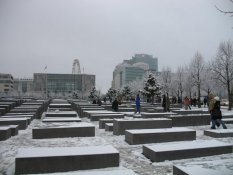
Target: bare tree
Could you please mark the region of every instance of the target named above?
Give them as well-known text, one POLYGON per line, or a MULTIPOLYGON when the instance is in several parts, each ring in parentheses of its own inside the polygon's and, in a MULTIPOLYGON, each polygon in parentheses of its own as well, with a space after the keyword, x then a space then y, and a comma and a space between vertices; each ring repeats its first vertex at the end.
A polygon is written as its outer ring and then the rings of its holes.
POLYGON ((204 73, 204 69, 205 65, 204 60, 202 56, 199 52, 196 52, 192 61, 191 60, 190 69, 190 74, 192 81, 194 85, 195 86, 197 87, 198 95, 198 107, 201 107, 200 99, 201 93, 201 86, 204 73))
POLYGON ((226 41, 228 42, 224 42, 220 43, 216 56, 212 62, 212 71, 214 76, 212 77, 227 88, 229 104, 229 108, 227 109, 231 110, 232 106, 232 102, 231 93, 232 88, 231 87, 233 83, 233 43, 230 41, 226 41))
POLYGON ((185 86, 185 80, 186 76, 184 67, 183 66, 179 66, 176 73, 176 79, 177 89, 177 93, 178 99, 181 99, 182 101, 183 97, 182 98, 183 94, 183 93, 185 89, 184 90, 185 86))
POLYGON ((169 90, 171 85, 171 68, 169 67, 165 68, 164 67, 161 73, 161 76, 162 90, 164 94, 169 94, 169 90))
MULTIPOLYGON (((223 10, 218 7, 215 5, 215 8, 222 13, 226 15, 231 15, 229 16, 233 17, 233 11, 229 11, 223 10)), ((228 0, 232 3, 233 3, 233 0, 228 0)))

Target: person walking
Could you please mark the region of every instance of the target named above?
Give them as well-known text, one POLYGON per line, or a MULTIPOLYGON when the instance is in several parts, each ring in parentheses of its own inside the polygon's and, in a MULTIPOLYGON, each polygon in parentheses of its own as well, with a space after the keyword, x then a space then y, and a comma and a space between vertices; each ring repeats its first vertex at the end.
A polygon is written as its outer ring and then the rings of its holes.
POLYGON ((188 97, 186 96, 183 101, 183 103, 186 111, 188 108, 191 110, 190 103, 190 101, 188 97))
POLYGON ((167 102, 166 101, 167 99, 165 94, 163 95, 162 106, 164 110, 165 113, 167 108, 167 106, 166 108, 167 102))
POLYGON ((135 100, 136 106, 136 113, 139 113, 140 115, 140 97, 138 93, 135 100))
POLYGON ((222 120, 222 113, 220 109, 220 100, 218 96, 214 97, 213 93, 209 94, 209 111, 211 115, 211 129, 216 129, 216 124, 219 128, 220 124, 221 124, 224 129, 228 129, 227 128, 225 124, 222 120))
POLYGON ((112 108, 116 113, 118 110, 118 102, 117 98, 115 98, 112 104, 112 108))

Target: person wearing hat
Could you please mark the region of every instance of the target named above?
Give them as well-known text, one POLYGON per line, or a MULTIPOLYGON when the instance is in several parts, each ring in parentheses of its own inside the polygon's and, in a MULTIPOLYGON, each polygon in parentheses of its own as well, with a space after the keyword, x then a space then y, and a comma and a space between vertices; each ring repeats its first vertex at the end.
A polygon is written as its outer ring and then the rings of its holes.
POLYGON ((211 129, 216 129, 215 125, 217 125, 219 128, 220 124, 221 124, 224 129, 228 129, 227 128, 225 124, 222 120, 222 114, 220 108, 220 100, 218 96, 214 97, 213 93, 209 94, 209 111, 211 115, 211 120, 212 126, 211 124, 211 129))

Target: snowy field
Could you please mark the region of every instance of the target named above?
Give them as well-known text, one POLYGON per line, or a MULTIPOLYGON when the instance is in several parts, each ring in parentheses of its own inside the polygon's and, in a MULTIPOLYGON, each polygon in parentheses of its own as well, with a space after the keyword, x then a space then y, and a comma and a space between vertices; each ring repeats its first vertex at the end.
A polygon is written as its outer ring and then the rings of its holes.
MULTIPOLYGON (((43 139, 32 139, 32 128, 36 127, 47 126, 55 126, 74 125, 74 122, 54 123, 42 123, 41 120, 33 120, 32 122, 26 130, 20 130, 18 135, 11 138, 5 141, 0 141, 0 173, 10 175, 14 174, 15 160, 15 156, 18 148, 48 147, 67 147, 90 146, 111 145, 117 149, 120 153, 120 168, 107 168, 103 170, 105 171, 119 169, 125 169, 125 168, 133 170, 136 174, 143 175, 172 175, 173 171, 172 169, 173 165, 179 165, 183 167, 192 167, 194 172, 196 165, 209 168, 221 172, 233 172, 233 154, 228 154, 213 156, 197 158, 177 160, 172 161, 158 162, 160 163, 155 162, 153 163, 142 154, 142 145, 130 145, 125 142, 125 136, 116 136, 111 133, 113 132, 107 132, 103 129, 99 129, 99 122, 91 122, 86 118, 82 118, 82 121, 91 123, 95 125, 95 137, 83 137, 65 138, 43 139)), ((232 144, 233 146, 233 141, 232 137, 222 138, 213 138, 203 135, 203 130, 210 129, 210 125, 204 126, 186 127, 197 131, 197 140, 216 140, 232 144)), ((223 114, 229 114, 233 113, 223 109, 223 114)), ((228 129, 233 129, 233 124, 227 124, 228 129)), ((165 145, 172 144, 171 143, 162 143, 165 145)), ((74 174, 81 171, 75 171, 74 174)), ((223 129, 221 127, 216 130, 223 129)), ((150 145, 155 145, 153 144, 147 144, 150 145)))

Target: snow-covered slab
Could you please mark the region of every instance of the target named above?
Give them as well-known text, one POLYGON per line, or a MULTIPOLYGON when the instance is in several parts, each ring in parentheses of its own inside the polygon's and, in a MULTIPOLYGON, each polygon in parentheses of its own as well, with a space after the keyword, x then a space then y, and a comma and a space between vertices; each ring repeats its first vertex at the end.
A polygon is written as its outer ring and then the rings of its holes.
POLYGON ((27 174, 32 173, 30 174, 61 172, 80 170, 94 169, 112 167, 119 167, 119 153, 114 147, 110 146, 92 146, 90 147, 54 147, 26 148, 19 149, 16 156, 15 167, 15 174, 27 174))
POLYGON ((113 131, 113 123, 105 123, 105 131, 113 131))
POLYGON ((6 117, 4 118, 11 117, 20 118, 24 117, 31 118, 31 121, 33 119, 34 115, 28 114, 21 114, 17 115, 5 115, 0 117, 6 117))
POLYGON ((135 112, 135 108, 125 107, 119 107, 118 110, 118 112, 135 112))
POLYGON ((145 112, 140 115, 144 118, 161 118, 172 115, 176 115, 177 113, 172 112, 168 112, 164 113, 166 112, 162 113, 147 113, 145 112))
POLYGON ((143 145, 143 154, 147 157, 154 162, 159 162, 167 160, 174 160, 192 158, 200 157, 209 156, 232 153, 232 151, 233 145, 215 140, 203 141, 197 140, 199 141, 191 141, 176 143, 165 144, 149 145, 143 145))
POLYGON ((195 140, 196 138, 196 131, 191 129, 178 127, 177 128, 173 128, 155 129, 146 129, 130 130, 126 130, 125 133, 125 141, 131 145, 136 144, 156 143, 164 142, 181 141, 186 141, 195 140))
POLYGON ((0 141, 6 140, 11 137, 11 131, 10 127, 6 126, 2 127, 0 125, 0 141))
POLYGON ((97 121, 101 119, 105 119, 110 118, 108 119, 120 118, 124 118, 124 114, 116 113, 105 113, 101 114, 90 114, 90 117, 89 117, 91 121, 97 121))
POLYGON ((172 126, 175 127, 181 127, 192 126, 196 126, 209 125, 210 123, 210 115, 208 114, 194 114, 190 115, 175 115, 165 116, 168 118, 172 119, 172 126))
POLYGON ((172 126, 172 121, 171 119, 163 118, 155 118, 153 119, 134 119, 130 120, 126 119, 114 119, 113 124, 114 122, 113 130, 113 134, 116 135, 123 135, 125 134, 125 130, 132 129, 148 129, 165 128, 171 128, 172 126))
POLYGON ((71 104, 67 103, 51 103, 50 105, 49 103, 49 108, 71 108, 71 104))
POLYGON ((100 119, 99 122, 99 129, 105 129, 105 123, 113 123, 113 119, 100 119))
POLYGON ((226 119, 221 119, 227 124, 233 124, 233 118, 224 118, 226 119))
POLYGON ((232 175, 233 173, 233 171, 225 168, 220 167, 216 168, 216 167, 211 169, 207 166, 197 165, 188 165, 184 164, 186 165, 174 165, 173 168, 173 175, 232 175))
POLYGON ((126 169, 122 169, 116 170, 118 169, 108 170, 97 169, 93 170, 84 170, 73 172, 58 173, 54 174, 56 173, 52 173, 49 175, 137 175, 136 173, 129 169, 128 169, 124 168, 126 169))
POLYGON ((86 109, 88 110, 82 111, 82 114, 81 112, 82 117, 86 117, 90 118, 90 115, 97 114, 106 114, 117 113, 115 112, 109 111, 104 109, 96 110, 90 110, 86 109))
POLYGON ((182 115, 193 114, 208 114, 210 113, 206 110, 199 109, 195 109, 189 110, 181 109, 179 110, 172 110, 172 112, 182 115))
POLYGON ((15 112, 20 113, 27 113, 36 112, 39 110, 36 108, 37 109, 33 108, 28 108, 30 109, 25 108, 21 108, 17 109, 15 108, 10 111, 12 114, 12 112, 15 113, 15 112))
POLYGON ((81 119, 78 117, 44 117, 46 118, 42 119, 42 122, 81 122, 81 119))
POLYGON ((206 130, 204 131, 204 135, 206 135, 212 137, 218 138, 229 137, 233 137, 233 129, 219 129, 215 130, 206 130))
POLYGON ((54 112, 46 112, 45 115, 47 117, 77 117, 77 112, 75 111, 56 111, 54 112))
POLYGON ((32 133, 33 139, 39 139, 52 138, 56 138, 75 137, 94 137, 95 135, 95 127, 93 124, 87 123, 77 123, 79 124, 68 126, 50 127, 34 128, 32 129, 32 133))
POLYGON ((22 118, 26 118, 29 126, 29 124, 30 124, 32 120, 32 116, 27 117, 27 115, 23 116, 24 115, 17 115, 19 116, 16 115, 14 116, 0 116, 0 120, 2 118, 8 119, 15 118, 17 119, 20 118, 18 119, 22 118))
POLYGON ((28 119, 26 118, 0 118, 0 125, 19 125, 19 130, 23 130, 27 128, 28 124, 28 119))

